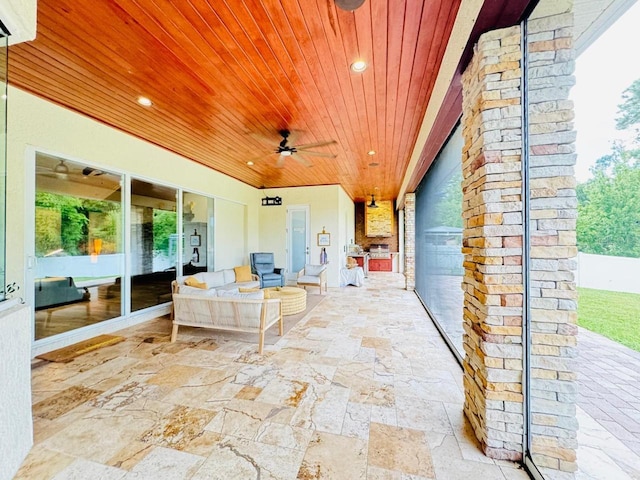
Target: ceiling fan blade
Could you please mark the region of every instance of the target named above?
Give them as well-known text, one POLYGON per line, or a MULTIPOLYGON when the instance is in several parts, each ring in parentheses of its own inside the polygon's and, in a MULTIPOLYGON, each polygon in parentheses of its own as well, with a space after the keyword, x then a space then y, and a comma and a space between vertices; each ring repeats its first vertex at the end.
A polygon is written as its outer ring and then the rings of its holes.
POLYGON ((247 161, 256 161, 261 160, 275 154, 274 150, 269 152, 266 152, 262 154, 259 156, 248 159, 247 161))
POLYGON ((306 167, 311 167, 312 165, 312 163, 301 155, 297 153, 294 153, 292 156, 294 159, 306 167))
POLYGON ((283 168, 284 166, 286 156, 280 155, 276 163, 276 168, 283 168))
POLYGON ((334 140, 330 140, 332 141, 326 141, 307 144, 296 146, 297 151, 298 150, 305 150, 309 148, 312 148, 324 146, 335 144, 338 143, 334 140))
POLYGON ((305 151, 303 151, 298 152, 302 154, 315 156, 329 158, 335 158, 338 156, 337 155, 329 153, 324 152, 320 152, 304 150, 305 151))
POLYGON ((255 139, 260 141, 261 142, 269 144, 276 145, 278 144, 280 140, 276 137, 276 138, 269 137, 261 134, 259 133, 250 132, 249 135, 255 139))

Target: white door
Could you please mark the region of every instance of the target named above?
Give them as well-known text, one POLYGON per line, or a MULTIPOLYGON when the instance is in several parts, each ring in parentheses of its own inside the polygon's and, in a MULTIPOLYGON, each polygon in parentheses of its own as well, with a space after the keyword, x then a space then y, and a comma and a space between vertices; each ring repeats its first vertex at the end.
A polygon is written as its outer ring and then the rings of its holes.
POLYGON ((287 208, 287 270, 291 275, 303 269, 305 264, 309 262, 310 241, 309 240, 309 207, 305 205, 299 206, 291 206, 287 208))

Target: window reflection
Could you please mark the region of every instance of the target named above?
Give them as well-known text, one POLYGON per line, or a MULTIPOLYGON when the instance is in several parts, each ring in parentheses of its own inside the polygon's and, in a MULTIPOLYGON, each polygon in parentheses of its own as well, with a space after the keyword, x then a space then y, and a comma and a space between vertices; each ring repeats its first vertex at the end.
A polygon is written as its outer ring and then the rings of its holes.
POLYGON ((213 271, 213 248, 211 231, 213 231, 213 199, 196 193, 184 192, 183 197, 183 274, 188 275, 207 270, 213 271))
POLYGON ((463 142, 460 127, 458 127, 423 179, 416 193, 416 291, 431 313, 441 329, 461 356, 464 352, 462 347, 463 325, 463 306, 464 296, 461 286, 463 274, 462 228, 461 154, 463 142))
POLYGON ((176 278, 176 260, 172 250, 172 240, 177 232, 176 189, 135 179, 131 183, 131 312, 171 301, 171 281, 176 278))
POLYGON ((35 338, 39 339, 103 321, 122 315, 119 279, 123 270, 122 214, 121 199, 121 176, 74 162, 38 153, 36 159, 35 236, 36 273, 34 299, 36 312, 35 338))

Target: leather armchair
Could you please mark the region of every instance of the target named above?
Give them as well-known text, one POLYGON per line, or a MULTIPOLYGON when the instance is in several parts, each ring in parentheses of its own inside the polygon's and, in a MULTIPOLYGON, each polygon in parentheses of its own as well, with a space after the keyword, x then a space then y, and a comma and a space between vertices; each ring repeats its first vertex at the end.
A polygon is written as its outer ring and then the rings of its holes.
POLYGON ((261 288, 269 287, 284 286, 285 278, 285 269, 275 267, 274 258, 274 254, 265 252, 258 252, 254 253, 250 253, 251 272, 259 277, 261 288))

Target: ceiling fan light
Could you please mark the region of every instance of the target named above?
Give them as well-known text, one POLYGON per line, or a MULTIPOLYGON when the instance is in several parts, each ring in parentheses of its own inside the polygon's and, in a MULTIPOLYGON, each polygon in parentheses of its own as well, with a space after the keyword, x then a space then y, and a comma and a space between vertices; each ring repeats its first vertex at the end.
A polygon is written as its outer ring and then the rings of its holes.
POLYGON ((364 0, 335 0, 336 5, 340 8, 347 11, 352 11, 360 7, 364 2, 364 0))
POLYGON ((63 175, 67 175, 69 172, 69 168, 64 162, 64 160, 60 160, 60 163, 55 166, 53 170, 55 174, 63 175))

